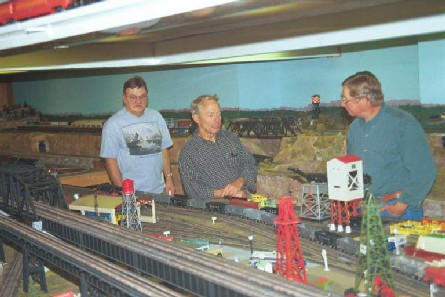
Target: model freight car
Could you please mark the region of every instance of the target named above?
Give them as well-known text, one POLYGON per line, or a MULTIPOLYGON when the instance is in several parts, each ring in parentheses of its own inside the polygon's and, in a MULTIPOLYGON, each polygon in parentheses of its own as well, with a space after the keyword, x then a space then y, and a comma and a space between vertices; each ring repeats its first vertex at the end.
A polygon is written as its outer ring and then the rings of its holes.
POLYGON ((246 208, 251 208, 258 209, 259 207, 259 206, 258 202, 243 200, 245 199, 230 199, 229 204, 234 205, 242 206, 246 208))
POLYGON ((75 5, 75 0, 13 0, 0 4, 0 24, 3 25, 7 23, 11 23, 17 21, 33 18, 39 16, 49 14, 69 8, 75 5))
POLYGON ((265 212, 265 211, 257 209, 249 208, 245 208, 243 212, 244 216, 249 219, 257 221, 261 221, 261 214, 265 212))

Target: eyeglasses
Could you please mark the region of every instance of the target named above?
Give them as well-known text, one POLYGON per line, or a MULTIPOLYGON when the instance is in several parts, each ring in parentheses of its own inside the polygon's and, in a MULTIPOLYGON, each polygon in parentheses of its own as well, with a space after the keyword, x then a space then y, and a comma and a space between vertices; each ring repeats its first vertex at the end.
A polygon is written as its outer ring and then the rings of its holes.
POLYGON ((130 99, 130 101, 134 102, 138 99, 142 101, 148 100, 147 99, 147 95, 142 95, 138 97, 134 95, 126 95, 126 97, 130 99))
POLYGON ((364 97, 363 96, 355 97, 350 99, 346 99, 346 97, 345 96, 341 96, 341 97, 340 101, 345 104, 346 104, 352 101, 360 100, 364 97))

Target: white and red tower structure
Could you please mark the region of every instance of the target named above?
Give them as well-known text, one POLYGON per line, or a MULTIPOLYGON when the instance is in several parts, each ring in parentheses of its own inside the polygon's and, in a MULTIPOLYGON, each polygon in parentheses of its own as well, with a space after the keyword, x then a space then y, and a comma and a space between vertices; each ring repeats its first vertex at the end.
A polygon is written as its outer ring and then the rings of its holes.
POLYGON ((303 185, 302 190, 302 196, 300 216, 302 218, 321 221, 330 217, 330 202, 328 192, 328 187, 327 183, 309 183, 303 185))
POLYGON ((282 197, 277 198, 279 214, 276 219, 277 236, 276 243, 276 260, 275 273, 291 280, 303 283, 307 283, 306 271, 298 232, 297 224, 301 220, 295 215, 295 211, 292 204, 293 197, 282 197))
POLYGON ((361 216, 363 211, 364 186, 363 181, 363 170, 362 159, 355 155, 347 155, 341 157, 335 158, 327 162, 328 191, 330 203, 331 219, 330 226, 330 230, 334 231, 337 223, 337 229, 340 233, 344 231, 343 226, 345 226, 345 233, 351 233, 350 224, 350 218, 361 216))
POLYGON ((122 180, 122 214, 125 218, 120 223, 127 228, 133 229, 138 231, 142 231, 142 227, 139 210, 137 204, 136 197, 134 191, 134 184, 133 180, 129 179, 122 180))

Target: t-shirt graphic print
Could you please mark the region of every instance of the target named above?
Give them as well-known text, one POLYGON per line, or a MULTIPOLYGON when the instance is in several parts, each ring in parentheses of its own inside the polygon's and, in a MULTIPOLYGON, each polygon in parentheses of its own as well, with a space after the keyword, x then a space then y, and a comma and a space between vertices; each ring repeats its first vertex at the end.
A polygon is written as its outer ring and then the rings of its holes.
POLYGON ((159 126, 157 122, 143 122, 129 125, 122 128, 123 135, 126 143, 129 149, 130 155, 139 155, 137 156, 156 154, 162 151, 161 143, 162 145, 162 135, 159 126))

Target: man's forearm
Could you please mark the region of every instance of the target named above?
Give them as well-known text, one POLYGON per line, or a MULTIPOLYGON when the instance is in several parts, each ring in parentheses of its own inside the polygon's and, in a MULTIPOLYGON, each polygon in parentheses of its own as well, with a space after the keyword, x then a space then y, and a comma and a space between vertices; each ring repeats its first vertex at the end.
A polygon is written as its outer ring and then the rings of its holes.
POLYGON ((117 159, 111 158, 105 158, 105 166, 110 180, 113 185, 116 186, 121 187, 122 185, 122 176, 117 163, 117 159))
POLYGON ((168 149, 164 149, 162 150, 163 164, 163 171, 165 178, 172 177, 171 162, 170 163, 169 151, 168 149))

